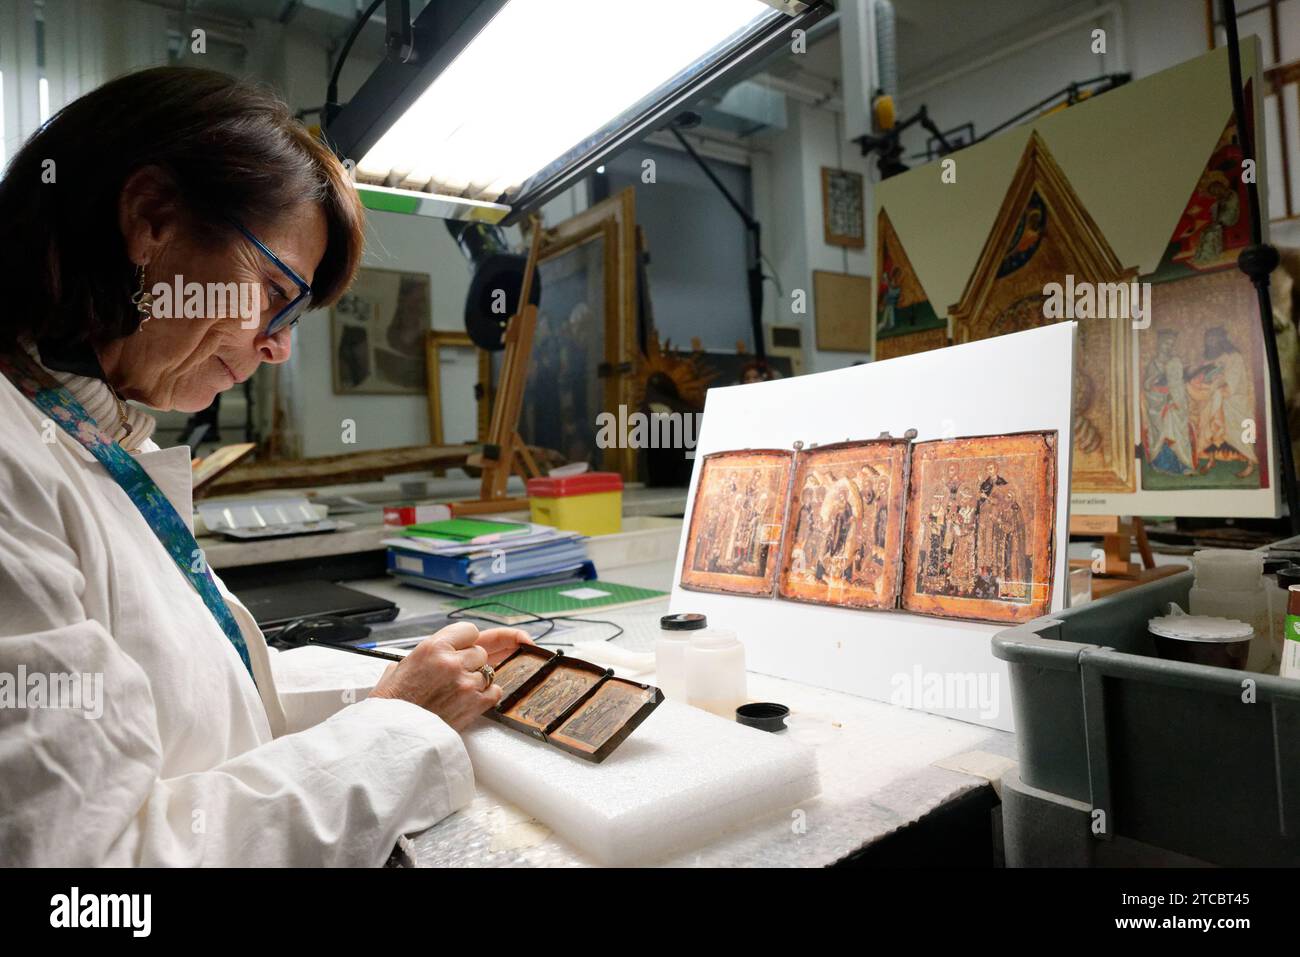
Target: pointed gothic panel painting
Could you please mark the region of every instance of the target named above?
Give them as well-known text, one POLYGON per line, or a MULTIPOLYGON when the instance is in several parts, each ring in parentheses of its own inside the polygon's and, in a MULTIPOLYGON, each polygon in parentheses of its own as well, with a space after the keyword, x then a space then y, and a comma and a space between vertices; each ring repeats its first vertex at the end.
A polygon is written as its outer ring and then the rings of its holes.
POLYGON ((1073 305, 1075 291, 1088 292, 1090 317, 1080 316, 1074 395, 1072 488, 1078 492, 1134 492, 1136 474, 1133 439, 1131 373, 1132 323, 1129 313, 1129 283, 1136 278, 1136 267, 1124 269, 1037 132, 1031 135, 985 245, 959 302, 949 308, 957 344, 1032 328, 1066 318, 1046 290, 1058 283, 1073 305), (1105 308, 1125 315, 1097 317, 1105 308), (1100 290, 1114 290, 1114 296, 1101 296, 1100 290))
MULTIPOLYGON (((1235 266, 1240 251, 1250 243, 1250 218, 1247 186, 1242 180, 1242 151, 1235 119, 1230 117, 1211 154, 1178 221, 1159 265, 1149 279, 1155 283, 1235 266)), ((1244 101, 1249 105, 1252 101, 1248 82, 1244 101)))
POLYGON ((875 308, 875 359, 880 360, 945 347, 948 343, 947 318, 937 315, 919 281, 886 211, 882 207, 877 218, 876 252, 878 281, 875 308))

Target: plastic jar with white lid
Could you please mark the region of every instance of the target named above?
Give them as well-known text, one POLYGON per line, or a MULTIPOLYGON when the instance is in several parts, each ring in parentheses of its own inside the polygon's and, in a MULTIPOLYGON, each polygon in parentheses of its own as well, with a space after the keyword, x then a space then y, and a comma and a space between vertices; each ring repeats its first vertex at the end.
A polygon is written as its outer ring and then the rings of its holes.
POLYGON ((692 636, 707 628, 707 619, 705 615, 696 613, 681 613, 662 616, 660 620, 660 634, 655 643, 656 683, 666 698, 685 704, 688 700, 686 677, 687 673, 686 651, 692 636))
POLYGON ((1170 602, 1168 615, 1148 620, 1148 627, 1159 657, 1184 662, 1244 670, 1255 636, 1253 628, 1246 622, 1219 617, 1185 614, 1177 604, 1170 602))
POLYGON ((1245 667, 1248 671, 1267 672, 1273 664, 1274 651, 1272 642, 1273 622, 1263 576, 1264 553, 1230 549, 1200 549, 1192 555, 1195 582, 1189 594, 1189 611, 1191 615, 1225 618, 1246 622, 1252 627, 1254 633, 1245 667))
POLYGON ((744 646, 733 631, 708 629, 694 633, 686 650, 687 696, 689 704, 731 720, 735 720, 735 709, 747 702, 747 683, 744 646))

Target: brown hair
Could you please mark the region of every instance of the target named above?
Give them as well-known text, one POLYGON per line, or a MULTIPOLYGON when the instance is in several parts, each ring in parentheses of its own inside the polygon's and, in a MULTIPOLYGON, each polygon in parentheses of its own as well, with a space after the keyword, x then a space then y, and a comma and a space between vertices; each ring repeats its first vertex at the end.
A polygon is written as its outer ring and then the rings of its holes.
POLYGON ((118 198, 128 177, 143 166, 158 166, 170 176, 180 206, 203 238, 215 241, 232 233, 229 216, 255 231, 302 202, 317 202, 326 216, 328 243, 312 281, 313 307, 329 305, 343 295, 359 265, 364 241, 364 210, 345 170, 333 152, 296 121, 282 100, 258 85, 203 68, 159 67, 121 76, 63 107, 16 155, 0 183, 0 274, 6 302, 0 322, 0 345, 24 336, 100 344, 133 333, 141 318, 129 301, 135 282, 118 221, 118 198))

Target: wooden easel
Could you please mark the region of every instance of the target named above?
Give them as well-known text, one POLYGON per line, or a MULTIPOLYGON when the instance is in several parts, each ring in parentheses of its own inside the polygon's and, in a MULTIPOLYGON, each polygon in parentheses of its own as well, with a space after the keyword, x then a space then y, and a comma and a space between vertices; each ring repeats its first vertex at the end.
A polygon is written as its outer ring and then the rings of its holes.
POLYGON ((1103 535, 1103 569, 1099 572, 1094 568, 1094 559, 1070 559, 1070 568, 1093 568, 1092 598, 1097 598, 1186 570, 1182 565, 1156 566, 1153 553, 1146 535, 1144 523, 1141 517, 1123 518, 1116 516, 1070 516, 1069 531, 1072 535, 1103 535), (1140 565, 1129 560, 1135 545, 1141 559, 1140 565))
POLYGON ((525 479, 540 476, 540 469, 517 430, 527 378, 528 367, 537 319, 537 308, 528 302, 539 255, 543 231, 539 220, 535 215, 532 219, 532 237, 520 293, 518 312, 508 322, 500 380, 493 405, 491 422, 482 453, 478 456, 482 469, 480 495, 479 499, 454 502, 450 505, 453 516, 515 511, 528 508, 528 498, 507 496, 506 491, 509 477, 513 471, 525 479))

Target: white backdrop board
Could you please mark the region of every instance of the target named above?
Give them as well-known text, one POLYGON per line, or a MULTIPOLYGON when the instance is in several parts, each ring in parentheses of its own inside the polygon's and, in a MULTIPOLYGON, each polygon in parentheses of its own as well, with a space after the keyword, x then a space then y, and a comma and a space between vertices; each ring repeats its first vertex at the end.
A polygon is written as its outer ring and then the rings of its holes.
MULTIPOLYGON (((1066 602, 1072 384, 1076 323, 1069 322, 968 344, 824 373, 709 391, 686 510, 689 525, 704 455, 744 448, 791 449, 796 441, 823 444, 917 431, 916 441, 1044 430, 1057 430, 1057 490, 1051 610, 1061 610, 1066 602)), ((712 627, 734 629, 743 641, 750 670, 1003 729, 1014 730, 1006 666, 991 653, 991 636, 1007 624, 955 621, 895 611, 867 611, 761 598, 683 590, 679 584, 687 537, 684 532, 676 564, 670 611, 705 613, 712 627)))

